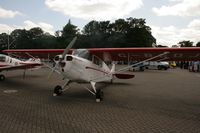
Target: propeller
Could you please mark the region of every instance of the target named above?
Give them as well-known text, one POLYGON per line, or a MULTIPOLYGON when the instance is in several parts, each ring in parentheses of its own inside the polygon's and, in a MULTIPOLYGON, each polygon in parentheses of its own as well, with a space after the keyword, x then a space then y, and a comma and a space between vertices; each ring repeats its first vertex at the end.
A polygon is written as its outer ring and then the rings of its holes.
POLYGON ((69 52, 70 48, 72 48, 72 47, 75 43, 77 39, 77 37, 74 37, 73 39, 66 48, 62 54, 62 58, 64 58, 67 53, 69 52))
POLYGON ((73 46, 75 43, 77 39, 77 37, 74 37, 73 39, 65 49, 63 53, 61 54, 63 55, 58 55, 54 58, 58 57, 57 58, 55 61, 54 59, 55 65, 52 69, 51 67, 52 71, 49 73, 48 78, 49 79, 51 77, 54 72, 55 70, 56 72, 57 67, 58 69, 59 64, 64 58, 69 51, 73 46))

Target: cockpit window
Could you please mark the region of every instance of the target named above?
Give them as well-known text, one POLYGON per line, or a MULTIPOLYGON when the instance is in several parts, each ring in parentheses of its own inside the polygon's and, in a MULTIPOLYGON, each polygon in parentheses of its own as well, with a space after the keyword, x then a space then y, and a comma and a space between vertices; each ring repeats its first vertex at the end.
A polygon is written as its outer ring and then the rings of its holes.
POLYGON ((6 61, 6 57, 4 56, 0 56, 0 62, 5 62, 6 61))
POLYGON ((73 51, 73 55, 84 58, 85 59, 92 61, 92 56, 89 52, 88 50, 84 49, 77 49, 73 51))
POLYGON ((71 56, 67 56, 66 59, 66 61, 72 61, 73 59, 73 57, 71 56))
POLYGON ((102 67, 102 60, 96 56, 93 56, 92 62, 97 65, 101 67, 102 67))

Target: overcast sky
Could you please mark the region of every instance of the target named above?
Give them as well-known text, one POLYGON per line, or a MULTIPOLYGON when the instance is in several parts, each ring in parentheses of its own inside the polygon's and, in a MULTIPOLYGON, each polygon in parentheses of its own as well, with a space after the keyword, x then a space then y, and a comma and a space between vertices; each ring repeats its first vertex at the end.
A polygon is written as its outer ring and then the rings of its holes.
POLYGON ((90 20, 108 20, 113 21, 120 18, 124 18, 125 19, 129 17, 138 18, 145 18, 148 26, 152 27, 152 32, 153 36, 157 39, 157 44, 165 45, 170 46, 176 44, 181 41, 186 40, 192 41, 196 44, 200 39, 200 0, 0 0, 0 33, 4 32, 9 33, 16 29, 29 29, 33 27, 41 27, 43 30, 52 34, 57 30, 61 30, 70 18, 72 23, 80 28, 80 29, 87 24, 90 20))

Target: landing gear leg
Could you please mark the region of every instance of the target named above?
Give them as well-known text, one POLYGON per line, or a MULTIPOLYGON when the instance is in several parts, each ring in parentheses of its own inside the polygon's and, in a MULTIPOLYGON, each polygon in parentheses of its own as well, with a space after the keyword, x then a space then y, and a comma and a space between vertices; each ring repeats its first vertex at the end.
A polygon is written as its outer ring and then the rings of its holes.
POLYGON ((5 80, 5 76, 4 75, 0 75, 0 81, 4 81, 5 80))
POLYGON ((94 92, 89 91, 93 94, 93 92, 96 97, 96 102, 99 102, 103 100, 103 95, 104 97, 103 91, 101 89, 97 89, 96 86, 96 82, 91 82, 91 86, 92 86, 94 92))
POLYGON ((99 102, 103 100, 104 93, 103 92, 101 89, 97 89, 96 92, 96 102, 99 102))

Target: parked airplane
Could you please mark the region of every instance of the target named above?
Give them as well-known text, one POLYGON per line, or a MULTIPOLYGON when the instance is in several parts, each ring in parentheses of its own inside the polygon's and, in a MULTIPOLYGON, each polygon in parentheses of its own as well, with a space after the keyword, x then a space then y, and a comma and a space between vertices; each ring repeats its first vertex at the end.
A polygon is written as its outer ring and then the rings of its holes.
MULTIPOLYGON (((14 58, 10 56, 2 54, 0 54, 0 72, 4 71, 13 70, 22 69, 24 70, 29 69, 38 68, 42 66, 42 64, 39 58, 38 59, 34 58, 31 58, 25 61, 20 60, 16 58, 14 58)), ((2 74, 0 74, 0 81, 1 81, 5 80, 5 76, 2 74)), ((24 72, 24 77, 25 75, 25 70, 24 72)))
POLYGON ((86 82, 91 84, 92 88, 83 87, 91 93, 96 96, 96 101, 99 102, 103 99, 103 91, 99 88, 96 87, 96 83, 108 81, 111 83, 114 77, 122 79, 127 79, 135 77, 133 74, 125 74, 124 72, 130 68, 144 62, 149 61, 163 60, 164 61, 181 61, 200 60, 200 48, 104 48, 82 49, 70 49, 74 44, 77 38, 75 37, 68 46, 65 50, 61 49, 39 49, 35 50, 31 49, 21 50, 4 50, 3 52, 9 53, 20 54, 24 55, 24 53, 28 53, 32 55, 36 55, 40 57, 45 57, 44 55, 48 54, 48 57, 51 57, 56 54, 63 53, 59 55, 56 55, 54 59, 55 63, 55 67, 50 69, 52 70, 50 76, 54 71, 58 73, 66 80, 65 84, 61 86, 57 85, 54 89, 54 96, 61 95, 65 90, 69 89, 69 84, 73 82, 82 83, 86 82), (105 63, 109 61, 140 61, 140 62, 123 68, 115 71, 115 65, 113 62, 111 68, 105 63))

